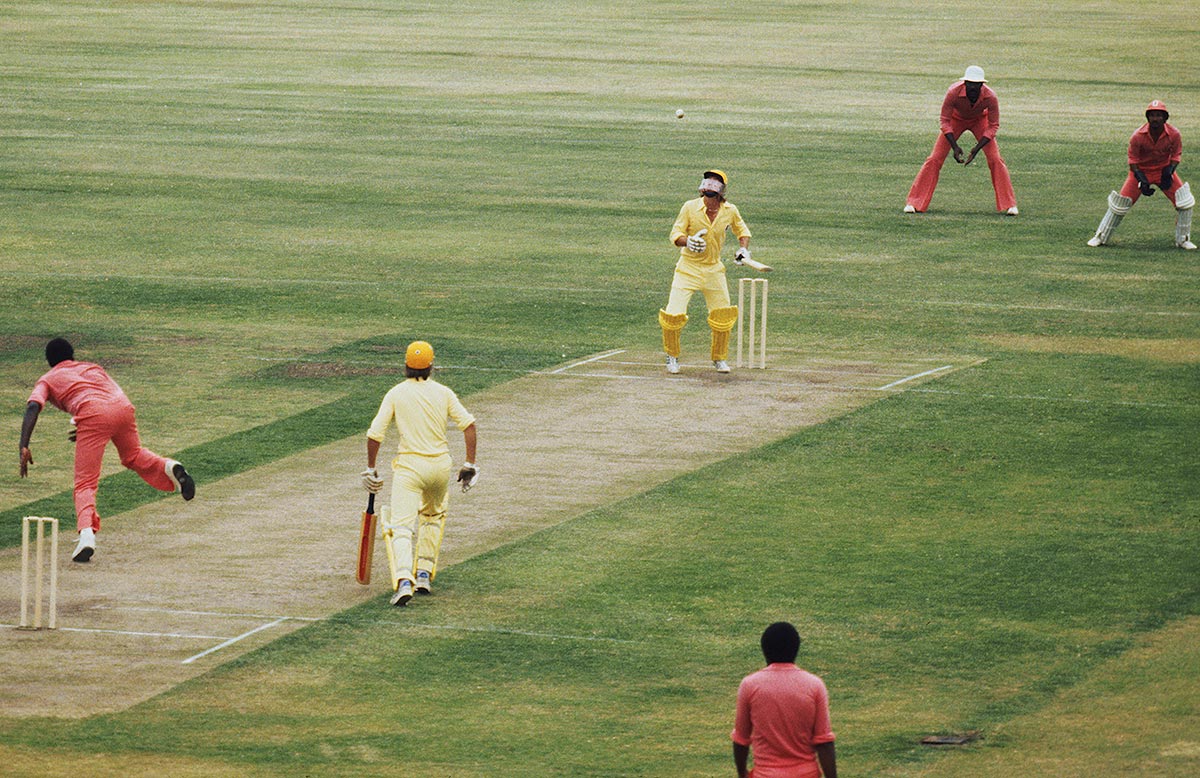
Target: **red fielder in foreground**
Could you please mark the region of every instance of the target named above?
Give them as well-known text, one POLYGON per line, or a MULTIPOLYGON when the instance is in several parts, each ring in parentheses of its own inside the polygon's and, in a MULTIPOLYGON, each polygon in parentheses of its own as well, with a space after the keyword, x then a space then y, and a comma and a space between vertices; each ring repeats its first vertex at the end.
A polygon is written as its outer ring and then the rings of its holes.
POLYGON ((1175 235, 1175 246, 1188 250, 1196 250, 1196 244, 1191 241, 1190 231, 1195 200, 1188 183, 1182 181, 1175 171, 1181 160, 1181 136, 1176 128, 1167 123, 1170 114, 1162 101, 1152 100, 1144 112, 1148 122, 1134 132, 1129 141, 1128 154, 1129 172, 1120 192, 1112 191, 1108 199, 1108 209, 1095 234, 1088 242, 1089 246, 1096 247, 1106 244, 1117 226, 1141 195, 1152 196, 1156 184, 1173 204, 1177 211, 1175 235))
POLYGON ((996 210, 1009 215, 1018 215, 1018 208, 1008 169, 1000 153, 995 139, 1000 125, 999 101, 995 92, 988 86, 983 69, 977 66, 971 66, 966 69, 963 79, 952 84, 944 97, 939 120, 941 133, 913 183, 904 209, 904 213, 923 213, 928 209, 938 182, 941 169, 948 154, 952 152, 957 163, 969 165, 981 149, 985 154, 995 195, 996 210), (976 145, 966 155, 956 141, 967 130, 976 138, 976 145))
POLYGON ((193 499, 195 483, 181 463, 160 456, 141 446, 136 426, 135 409, 121 389, 98 364, 75 361, 73 346, 63 338, 55 338, 46 345, 45 355, 51 369, 38 380, 28 401, 23 421, 19 447, 20 477, 26 477, 33 460, 29 444, 39 415, 46 402, 70 414, 75 425, 69 437, 76 443, 74 499, 80 539, 72 554, 72 561, 87 563, 95 552, 95 534, 101 527, 95 505, 103 454, 109 440, 115 444, 122 464, 156 489, 169 492, 178 489, 185 500, 193 499))
POLYGON ((831 728, 827 692, 824 682, 817 676, 796 666, 795 661, 801 640, 796 628, 788 622, 777 622, 767 627, 761 638, 761 647, 768 666, 744 678, 738 689, 735 722, 732 734, 734 762, 739 778, 767 778, 837 778, 835 736, 831 728), (752 750, 754 770, 746 770, 752 750))

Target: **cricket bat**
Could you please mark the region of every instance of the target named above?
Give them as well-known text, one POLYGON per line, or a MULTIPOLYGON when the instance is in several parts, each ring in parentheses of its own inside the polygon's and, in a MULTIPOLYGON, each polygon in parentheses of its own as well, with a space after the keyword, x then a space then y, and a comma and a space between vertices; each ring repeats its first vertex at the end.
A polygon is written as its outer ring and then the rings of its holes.
POLYGON ((374 507, 375 499, 375 494, 369 494, 367 509, 363 512, 362 517, 356 577, 359 584, 368 585, 371 580, 372 567, 377 524, 377 520, 374 507))
POLYGON ((770 266, 749 258, 742 259, 742 263, 747 267, 760 272, 769 272, 774 269, 770 266))

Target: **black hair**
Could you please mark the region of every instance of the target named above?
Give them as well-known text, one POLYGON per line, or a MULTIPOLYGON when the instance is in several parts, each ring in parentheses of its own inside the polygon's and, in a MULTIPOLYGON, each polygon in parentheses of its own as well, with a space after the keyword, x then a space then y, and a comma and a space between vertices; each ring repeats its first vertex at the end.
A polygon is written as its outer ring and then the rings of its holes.
POLYGON ((768 626, 763 633, 761 639, 761 646, 764 657, 768 663, 790 663, 794 662, 799 650, 801 639, 796 628, 789 622, 777 622, 768 626))
POLYGON ((45 350, 45 355, 48 363, 52 367, 63 361, 74 359, 74 350, 70 342, 63 338, 55 338, 47 343, 45 350))
POLYGON ((410 367, 406 365, 405 368, 405 374, 407 378, 414 378, 420 380, 428 379, 432 371, 432 365, 428 367, 420 369, 410 367))

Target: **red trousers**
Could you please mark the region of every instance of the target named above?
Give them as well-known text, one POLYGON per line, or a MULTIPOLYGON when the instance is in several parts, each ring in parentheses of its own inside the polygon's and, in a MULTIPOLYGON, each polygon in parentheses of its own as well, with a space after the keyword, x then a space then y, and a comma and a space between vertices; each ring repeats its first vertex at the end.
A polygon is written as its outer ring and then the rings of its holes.
MULTIPOLYGON (((1121 195, 1130 198, 1132 202, 1136 202, 1142 195, 1136 177, 1130 172, 1120 192, 1121 195)), ((1161 190, 1174 205, 1175 202, 1175 193, 1183 183, 1177 174, 1173 174, 1170 188, 1161 190)), ((1145 173, 1150 183, 1158 190, 1160 184, 1162 168, 1143 168, 1143 173, 1145 173)))
POLYGON ((76 417, 77 433, 75 452, 75 473, 74 500, 77 517, 77 529, 91 528, 97 532, 100 528, 100 519, 95 506, 103 455, 110 439, 116 446, 122 465, 134 471, 148 484, 161 491, 174 491, 175 485, 166 472, 166 459, 141 446, 136 426, 134 407, 126 403, 103 405, 90 403, 87 412, 76 417))
MULTIPOLYGON (((932 151, 924 163, 914 181, 907 198, 907 205, 911 205, 917 212, 925 212, 928 208, 937 185, 941 168, 953 148, 943 134, 939 134, 932 151)), ((981 149, 987 162, 995 195, 996 210, 1004 212, 1017 205, 1008 169, 1001 156, 995 138, 981 149)), ((956 140, 969 130, 978 140, 987 128, 987 116, 970 121, 954 121, 951 129, 956 140)))

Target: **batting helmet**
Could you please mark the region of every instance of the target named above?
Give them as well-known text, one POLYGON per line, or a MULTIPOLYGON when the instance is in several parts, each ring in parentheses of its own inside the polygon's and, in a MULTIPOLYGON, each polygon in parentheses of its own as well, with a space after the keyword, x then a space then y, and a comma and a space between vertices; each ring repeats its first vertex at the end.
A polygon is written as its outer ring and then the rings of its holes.
POLYGON ((1169 113, 1165 104, 1160 100, 1155 99, 1151 101, 1147 107, 1145 112, 1147 115, 1152 111, 1162 111, 1169 119, 1169 113))
POLYGON ((703 175, 704 178, 718 178, 726 187, 729 183, 728 178, 724 171, 714 169, 705 171, 703 175))
POLYGON ((406 354, 406 366, 413 369, 422 370, 430 367, 434 360, 434 353, 433 348, 428 342, 422 341, 414 341, 407 347, 406 354))

